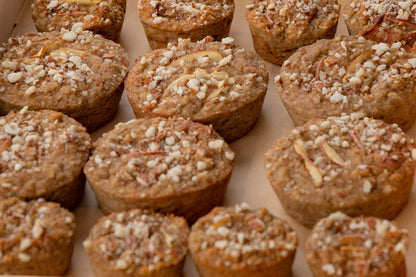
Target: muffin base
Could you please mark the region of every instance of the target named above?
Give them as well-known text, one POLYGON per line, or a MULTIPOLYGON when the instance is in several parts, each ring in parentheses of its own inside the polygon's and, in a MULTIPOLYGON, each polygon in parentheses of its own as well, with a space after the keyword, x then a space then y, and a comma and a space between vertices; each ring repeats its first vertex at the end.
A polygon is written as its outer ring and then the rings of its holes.
POLYGON ((110 267, 107 260, 100 259, 100 257, 92 252, 87 254, 88 256, 92 270, 95 276, 106 277, 127 277, 131 276, 142 277, 155 277, 159 276, 168 277, 183 277, 184 258, 180 263, 155 269, 155 270, 144 273, 134 272, 134 274, 129 274, 126 272, 119 269, 115 269, 114 267, 110 267))
POLYGON ((201 277, 267 277, 271 276, 288 277, 292 277, 292 266, 295 256, 296 252, 294 251, 289 253, 289 255, 277 263, 273 264, 259 265, 253 268, 247 267, 237 269, 225 268, 213 268, 206 264, 204 264, 195 257, 193 257, 198 271, 201 277))
MULTIPOLYGON (((44 198, 45 200, 59 203, 63 207, 69 209, 75 208, 82 198, 84 192, 85 184, 86 179, 84 174, 81 172, 75 179, 61 187, 55 190, 42 195, 36 198, 44 198)), ((35 198, 30 198, 30 200, 35 198)))
POLYGON ((309 228, 312 228, 314 224, 322 218, 329 216, 332 213, 338 211, 342 212, 352 217, 361 215, 370 216, 392 220, 401 212, 408 202, 412 187, 414 174, 408 176, 406 180, 403 180, 402 187, 390 194, 383 197, 373 197, 364 202, 348 204, 343 207, 338 206, 338 207, 331 206, 328 202, 315 202, 314 199, 310 199, 310 201, 306 202, 300 199, 294 199, 287 195, 277 185, 272 183, 273 188, 286 212, 292 217, 303 225, 309 228))
POLYGON ((208 213, 213 208, 222 204, 223 203, 229 180, 231 176, 231 171, 225 178, 212 185, 192 191, 181 194, 150 198, 140 198, 136 196, 131 196, 119 197, 104 191, 97 185, 91 184, 101 210, 107 215, 112 212, 124 211, 137 208, 142 209, 151 209, 165 214, 170 213, 184 217, 188 223, 193 223, 200 217, 208 213))
POLYGON ((172 42, 176 42, 180 38, 190 38, 193 42, 198 41, 203 39, 207 36, 210 36, 214 38, 214 40, 219 41, 223 38, 228 37, 233 17, 233 13, 231 13, 231 16, 225 18, 219 21, 206 25, 200 27, 200 28, 188 31, 180 30, 164 30, 153 26, 143 21, 141 21, 143 27, 149 44, 152 49, 157 49, 166 47, 168 43, 172 42))
POLYGON ((263 31, 254 27, 253 25, 249 24, 249 26, 253 42, 253 45, 257 53, 266 61, 273 64, 278 65, 282 65, 284 61, 290 57, 298 48, 311 44, 316 41, 320 39, 330 38, 334 38, 337 28, 337 24, 330 28, 326 33, 321 36, 307 40, 301 40, 297 43, 291 43, 290 46, 295 46, 288 49, 284 43, 282 44, 275 43, 282 40, 280 38, 277 40, 272 37, 271 38, 272 34, 263 31))
MULTIPOLYGON (((114 117, 118 109, 118 107, 124 88, 124 83, 122 82, 117 88, 107 95, 104 95, 93 104, 88 107, 84 106, 71 107, 67 107, 67 109, 61 110, 53 109, 53 107, 45 106, 29 106, 29 110, 35 110, 52 109, 63 113, 73 118, 86 127, 88 132, 93 132, 107 123, 114 117)), ((10 103, 0 100, 0 115, 5 115, 12 111, 18 111, 25 107, 14 103, 10 103)))
MULTIPOLYGON (((191 118, 192 121, 207 125, 212 125, 215 131, 219 133, 222 138, 228 143, 229 143, 242 137, 250 131, 255 124, 260 114, 266 93, 267 88, 265 88, 263 93, 259 96, 255 100, 227 113, 216 114, 209 118, 201 119, 195 119, 191 118)), ((137 118, 147 118, 160 116, 161 117, 167 117, 162 114, 154 114, 150 112, 143 111, 134 100, 134 97, 128 97, 130 103, 137 118)), ((127 96, 129 96, 129 92, 127 90, 127 96)))

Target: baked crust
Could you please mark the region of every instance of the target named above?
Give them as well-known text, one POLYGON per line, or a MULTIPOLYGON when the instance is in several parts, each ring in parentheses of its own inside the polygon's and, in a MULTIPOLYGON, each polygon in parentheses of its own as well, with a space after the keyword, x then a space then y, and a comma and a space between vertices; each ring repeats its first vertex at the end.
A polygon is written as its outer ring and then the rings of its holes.
POLYGON ((187 253, 187 241, 189 232, 189 228, 184 218, 171 215, 164 215, 148 210, 135 210, 125 211, 127 212, 114 213, 102 218, 93 227, 90 231, 88 238, 84 242, 84 247, 88 255, 91 266, 95 276, 106 277, 125 277, 129 276, 144 277, 162 276, 165 277, 181 277, 185 258, 187 253))
POLYGON ((4 117, 0 117, 1 164, 0 177, 0 198, 18 197, 29 200, 37 198, 44 198, 49 201, 57 202, 67 208, 73 208, 80 200, 84 191, 85 179, 82 169, 88 158, 91 146, 91 139, 84 127, 73 119, 58 112, 46 110, 38 111, 28 111, 24 109, 19 112, 12 112, 4 117))
POLYGON ((35 24, 36 29, 40 32, 44 32, 59 31, 63 28, 67 29, 80 28, 99 34, 110 40, 118 41, 122 27, 124 19, 126 7, 126 0, 91 0, 87 1, 83 0, 34 0, 31 6, 32 10, 32 18, 35 24))
POLYGON ((190 222, 194 222, 198 218, 209 211, 214 207, 222 204, 228 183, 232 172, 234 153, 219 135, 210 127, 187 120, 179 119, 150 118, 129 121, 128 123, 119 124, 111 131, 97 141, 93 154, 85 166, 84 171, 90 184, 96 195, 100 207, 104 213, 127 210, 134 208, 150 208, 163 213, 172 213, 183 216, 190 222))
POLYGON ((393 219, 406 205, 412 188, 415 166, 416 152, 414 140, 401 131, 397 124, 389 125, 380 120, 366 118, 360 119, 357 114, 331 117, 325 120, 321 119, 311 120, 306 124, 293 130, 286 136, 276 141, 265 157, 265 169, 269 180, 287 213, 307 227, 311 227, 320 219, 336 211, 341 211, 352 216, 366 215, 389 219, 393 219))
POLYGON ((73 239, 75 231, 75 218, 71 213, 57 204, 39 199, 28 202, 25 202, 16 198, 12 198, 5 200, 0 200, 0 215, 1 219, 0 240, 0 251, 2 254, 0 258, 0 274, 13 275, 44 275, 61 276, 66 272, 70 265, 73 247, 73 239))
POLYGON ((128 74, 125 83, 128 98, 137 118, 146 117, 165 117, 180 116, 207 125, 211 124, 218 133, 228 142, 238 139, 247 133, 255 123, 260 113, 267 88, 268 80, 268 75, 265 64, 259 61, 255 54, 238 47, 234 43, 234 39, 226 38, 219 42, 213 42, 211 37, 193 44, 190 40, 182 40, 166 49, 155 50, 137 61, 128 74))
POLYGON ((251 0, 246 7, 246 15, 253 41, 254 47, 259 55, 268 62, 275 64, 280 65, 299 48, 313 43, 319 39, 328 38, 333 38, 336 32, 340 8, 337 0, 331 0, 289 1, 285 0, 275 1, 269 1, 251 0))
POLYGON ((363 35, 367 38, 379 42, 385 42, 390 43, 406 41, 409 46, 412 46, 416 40, 416 17, 414 11, 414 7, 416 1, 412 0, 405 1, 391 0, 384 1, 364 0, 348 0, 342 9, 342 14, 345 20, 350 35, 363 35))
POLYGON ((189 248, 201 277, 244 277, 291 276, 293 262, 298 242, 297 236, 287 223, 273 216, 265 209, 249 210, 248 205, 244 203, 233 207, 216 207, 207 215, 199 219, 192 227, 189 239, 189 248))
POLYGON ((329 116, 338 116, 344 113, 360 112, 369 117, 382 119, 388 123, 397 123, 405 131, 411 127, 416 117, 416 99, 415 95, 416 87, 415 79, 416 75, 416 55, 412 52, 408 52, 401 43, 389 44, 372 42, 361 37, 348 37, 340 36, 332 40, 320 40, 312 45, 301 48, 283 64, 280 73, 275 79, 282 100, 290 116, 296 125, 301 125, 313 118, 325 118, 329 116))
POLYGON ((19 110, 26 106, 33 110, 50 109, 60 111, 74 118, 84 125, 90 132, 95 130, 109 121, 117 110, 123 89, 123 82, 128 68, 128 58, 126 53, 120 45, 87 31, 83 31, 79 28, 75 31, 66 31, 34 34, 30 33, 18 38, 12 38, 0 48, 0 114, 4 115, 13 110, 19 110))
POLYGON ((305 255, 311 269, 315 277, 343 276, 348 277, 360 276, 365 277, 406 277, 406 264, 404 255, 408 247, 409 241, 407 230, 401 229, 394 223, 384 220, 372 217, 361 217, 351 218, 341 213, 337 212, 319 221, 314 227, 311 235, 307 240, 305 244, 305 255))
POLYGON ((228 36, 233 16, 235 6, 233 0, 200 0, 196 1, 184 0, 177 1, 169 0, 159 0, 157 1, 143 0, 138 1, 138 14, 150 45, 152 49, 165 48, 171 42, 175 42, 180 38, 188 38, 195 42, 203 39, 207 36, 211 36, 218 41, 228 36))

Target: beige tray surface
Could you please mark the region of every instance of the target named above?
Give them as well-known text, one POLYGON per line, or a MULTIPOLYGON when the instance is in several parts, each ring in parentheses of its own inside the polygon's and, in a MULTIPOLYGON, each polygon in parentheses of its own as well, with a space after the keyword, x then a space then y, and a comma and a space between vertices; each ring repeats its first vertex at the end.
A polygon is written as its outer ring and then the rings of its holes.
MULTIPOLYGON (((284 211, 267 180, 263 168, 263 156, 274 140, 281 137, 291 129, 293 125, 277 94, 275 85, 273 81, 274 77, 279 71, 279 67, 268 63, 270 78, 269 88, 260 118, 252 131, 246 136, 230 145, 236 153, 236 163, 225 200, 225 205, 231 205, 245 201, 253 208, 266 207, 274 214, 287 220, 293 228, 297 230, 300 238, 300 243, 293 267, 293 277, 312 277, 303 254, 303 245, 310 231, 291 219, 284 211)), ((75 211, 78 226, 75 241, 76 245, 74 251, 71 268, 67 275, 88 277, 93 276, 86 255, 82 246, 82 242, 86 237, 90 228, 103 214, 98 210, 96 201, 90 189, 88 188, 81 204, 75 211)), ((136 0, 128 0, 126 18, 121 35, 120 42, 128 52, 131 59, 131 64, 140 56, 151 51, 136 13, 136 0)), ((407 207, 396 219, 399 225, 408 229, 411 239, 410 249, 406 255, 408 266, 408 276, 416 276, 416 258, 416 222, 413 215, 416 211, 416 188, 414 187, 407 207)), ((239 45, 247 49, 254 50, 245 16, 245 6, 249 0, 235 0, 236 6, 233 23, 231 29, 230 35, 234 37, 239 45)), ((93 134, 93 139, 98 138, 101 134, 110 130, 118 122, 124 122, 135 117, 128 103, 127 98, 123 95, 118 114, 110 123, 93 134)), ((20 35, 30 31, 36 31, 30 16, 30 1, 27 0, 24 9, 21 19, 14 30, 13 35, 20 35)), ((187 257, 184 277, 195 277, 199 276, 190 257, 187 257)), ((338 33, 347 33, 342 19, 338 28, 338 33)), ((416 138, 416 127, 415 126, 407 133, 416 138)), ((0 13, 6 12, 0 8, 0 13)))

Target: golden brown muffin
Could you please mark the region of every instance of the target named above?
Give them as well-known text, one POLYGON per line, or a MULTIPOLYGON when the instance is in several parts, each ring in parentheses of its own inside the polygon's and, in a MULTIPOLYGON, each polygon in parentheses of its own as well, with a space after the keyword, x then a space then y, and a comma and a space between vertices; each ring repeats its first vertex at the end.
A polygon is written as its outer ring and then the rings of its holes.
POLYGON ((389 219, 393 219, 406 206, 412 188, 415 169, 416 152, 414 140, 408 136, 395 124, 391 125, 379 120, 367 118, 360 118, 355 114, 308 121, 310 122, 293 130, 288 134, 275 142, 265 156, 265 169, 269 180, 287 213, 304 225, 311 227, 320 219, 336 211, 341 211, 352 216, 366 215, 389 219))
POLYGON ((73 119, 59 112, 47 110, 35 111, 29 111, 25 108, 19 112, 11 112, 6 116, 0 118, 0 198, 20 197, 28 200, 38 198, 44 198, 49 201, 57 202, 67 208, 72 208, 80 201, 83 194, 85 183, 85 177, 82 170, 89 156, 91 145, 91 139, 84 127, 73 119))
POLYGON ((32 10, 32 18, 38 31, 41 32, 60 31, 62 28, 70 30, 76 28, 80 28, 83 30, 88 30, 101 35, 110 40, 118 41, 123 23, 126 7, 126 0, 34 0, 31 6, 32 10))
POLYGON ((4 115, 13 110, 19 110, 26 106, 35 110, 47 109, 60 111, 74 118, 86 127, 91 132, 110 121, 117 111, 123 88, 123 82, 128 68, 128 58, 126 53, 119 44, 87 31, 66 31, 61 32, 39 33, 29 33, 21 37, 11 38, 0 47, 0 114, 4 115))
POLYGON ((369 39, 379 42, 385 42, 390 43, 406 41, 411 47, 416 39, 416 24, 415 7, 416 1, 412 0, 403 1, 395 0, 386 0, 382 1, 374 0, 348 0, 341 10, 344 17, 350 35, 362 35, 369 39))
POLYGON ((87 253, 95 276, 100 277, 182 277, 182 270, 187 252, 187 244, 189 228, 184 218, 171 215, 164 215, 147 210, 132 210, 127 212, 114 213, 108 216, 101 218, 97 224, 91 229, 88 237, 84 242, 84 247, 87 253))
POLYGON ((171 42, 175 42, 180 38, 188 38, 194 41, 201 40, 207 36, 210 36, 219 41, 223 38, 227 37, 229 33, 235 7, 234 0, 140 0, 138 2, 138 14, 147 37, 149 44, 152 49, 164 48, 171 42))
POLYGON ((250 210, 246 203, 232 207, 216 207, 207 215, 199 219, 192 227, 189 239, 189 248, 201 277, 267 277, 272 276, 291 277, 292 265, 298 243, 298 239, 296 234, 285 221, 275 217, 265 209, 250 210))
POLYGON ((387 220, 371 217, 360 217, 352 218, 342 213, 338 212, 332 214, 327 217, 320 220, 314 227, 311 235, 307 240, 305 244, 305 255, 311 269, 314 277, 329 277, 333 276, 356 277, 406 277, 406 264, 404 255, 409 243, 409 239, 407 230, 401 229, 394 223, 387 220))
POLYGON ((27 202, 15 198, 11 198, 6 200, 0 200, 0 216, 1 220, 0 237, 0 274, 11 275, 49 275, 53 276, 64 275, 70 265, 73 248, 73 242, 75 230, 75 218, 69 211, 52 202, 46 202, 40 199, 27 202))
POLYGON ((336 32, 340 8, 337 0, 264 0, 251 0, 247 6, 246 17, 248 21, 253 41, 254 47, 259 55, 265 60, 274 64, 280 65, 299 48, 313 43, 319 39, 328 38, 333 38, 336 32))
POLYGON ((400 42, 390 45, 383 43, 378 43, 359 37, 352 37, 340 36, 332 40, 321 40, 311 45, 300 49, 284 63, 279 74, 275 78, 282 101, 295 125, 301 125, 313 118, 325 118, 329 116, 338 116, 344 113, 360 112, 369 117, 382 119, 388 123, 396 123, 405 131, 410 128, 416 117, 416 54, 412 52, 407 52, 400 42))
POLYGON ((226 38, 219 42, 214 42, 207 38, 194 44, 189 40, 182 40, 165 49, 156 50, 139 59, 130 71, 125 82, 127 96, 137 118, 146 117, 168 117, 177 116, 184 117, 196 122, 211 125, 228 143, 245 135, 254 125, 261 111, 268 84, 268 75, 266 67, 254 54, 239 47, 235 44, 233 38, 226 38))
POLYGON ((84 171, 91 186, 94 191, 102 211, 107 214, 111 212, 127 210, 135 208, 146 208, 165 213, 173 213, 184 217, 191 223, 208 212, 214 207, 222 204, 233 167, 234 154, 230 148, 224 141, 211 127, 181 119, 150 118, 146 119, 132 120, 126 123, 120 123, 96 142, 94 152, 85 166, 84 171))

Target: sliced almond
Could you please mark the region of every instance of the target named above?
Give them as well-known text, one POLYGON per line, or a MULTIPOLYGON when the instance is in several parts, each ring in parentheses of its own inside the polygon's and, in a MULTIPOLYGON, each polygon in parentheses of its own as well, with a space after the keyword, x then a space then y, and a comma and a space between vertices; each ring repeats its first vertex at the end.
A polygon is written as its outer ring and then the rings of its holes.
POLYGON ((169 66, 177 67, 181 66, 181 62, 182 60, 184 64, 190 64, 199 59, 200 58, 207 57, 214 61, 218 62, 223 58, 221 54, 217 52, 213 51, 200 51, 202 52, 193 53, 179 58, 173 61, 169 66))
POLYGON ((322 179, 323 181, 322 175, 319 170, 308 157, 307 152, 303 145, 303 141, 299 139, 294 142, 294 148, 296 153, 300 155, 303 159, 305 164, 305 166, 313 180, 316 187, 321 187, 322 185, 322 179))
POLYGON ((226 89, 223 87, 221 87, 217 89, 209 95, 206 99, 206 101, 209 101, 217 96, 226 89))
POLYGON ((63 53, 68 54, 72 54, 80 57, 84 55, 89 54, 85 51, 76 49, 68 48, 62 48, 55 50, 50 53, 50 57, 51 56, 55 58, 58 57, 63 53))
POLYGON ((357 65, 359 64, 363 64, 363 62, 370 58, 373 53, 372 49, 361 54, 354 59, 347 68, 346 72, 344 75, 343 80, 344 82, 348 81, 348 79, 356 69, 357 65))
POLYGON ((313 180, 316 187, 321 187, 322 185, 322 181, 323 179, 321 174, 318 168, 309 160, 303 160, 305 161, 305 165, 311 176, 313 180))
POLYGON ((341 166, 345 166, 346 162, 326 141, 323 141, 322 144, 321 144, 325 154, 330 158, 330 160, 337 164, 341 166))
POLYGON ((171 90, 175 87, 179 85, 177 84, 184 83, 194 78, 195 78, 195 74, 190 74, 192 75, 183 75, 179 77, 169 84, 167 88, 164 90, 167 91, 171 90))

